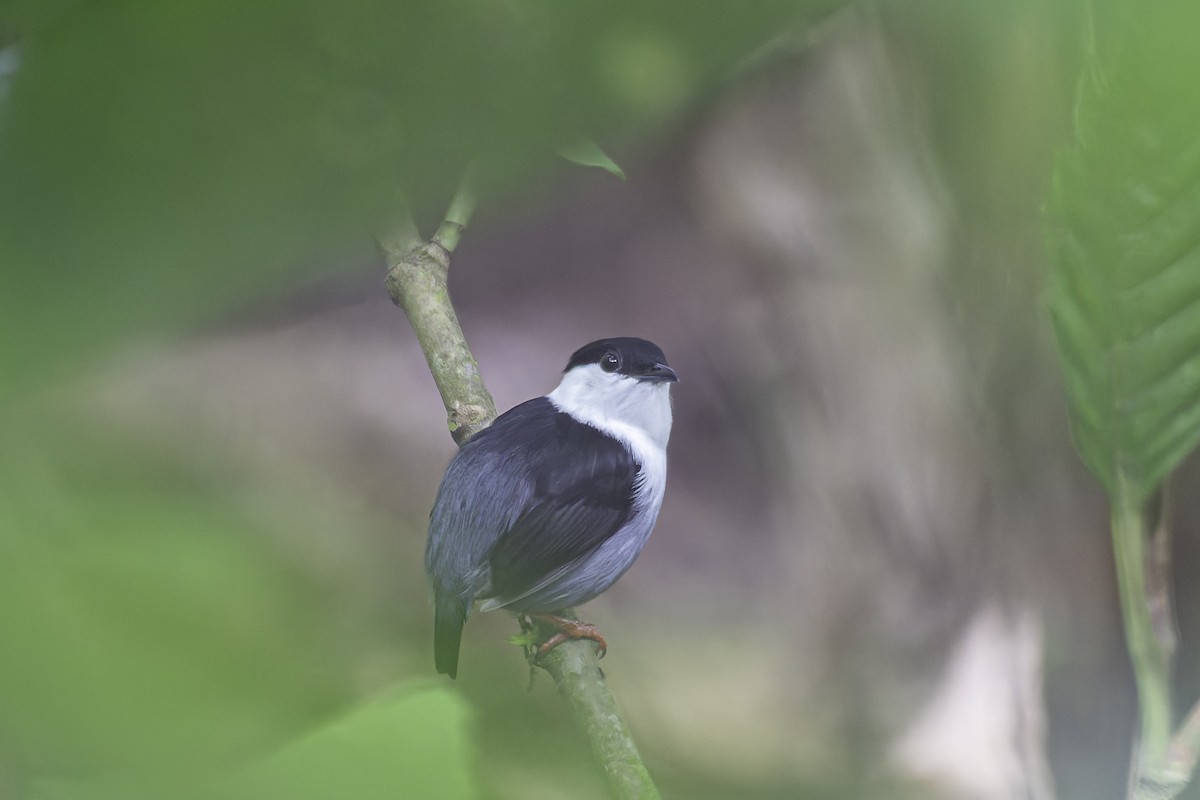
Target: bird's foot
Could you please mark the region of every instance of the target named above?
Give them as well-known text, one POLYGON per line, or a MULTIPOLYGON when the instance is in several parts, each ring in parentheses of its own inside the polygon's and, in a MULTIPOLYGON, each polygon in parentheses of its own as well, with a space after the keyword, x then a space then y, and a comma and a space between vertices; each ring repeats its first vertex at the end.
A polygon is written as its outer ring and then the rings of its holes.
POLYGON ((598 657, 603 658, 607 651, 607 643, 596 626, 586 622, 551 614, 535 614, 531 617, 557 628, 557 632, 538 647, 537 658, 542 658, 555 647, 569 640, 585 638, 593 640, 598 646, 598 657))

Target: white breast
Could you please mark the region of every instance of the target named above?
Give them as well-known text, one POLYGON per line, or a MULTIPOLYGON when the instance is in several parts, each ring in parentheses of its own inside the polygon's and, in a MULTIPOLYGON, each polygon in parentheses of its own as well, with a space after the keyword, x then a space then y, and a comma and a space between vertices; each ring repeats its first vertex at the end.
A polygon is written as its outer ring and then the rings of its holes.
POLYGON ((560 384, 548 397, 555 407, 583 423, 590 425, 611 436, 624 444, 641 467, 640 479, 635 491, 636 503, 635 511, 652 510, 655 516, 665 491, 666 471, 666 448, 672 423, 669 383, 644 381, 614 373, 606 373, 595 364, 576 367, 565 374, 560 384))

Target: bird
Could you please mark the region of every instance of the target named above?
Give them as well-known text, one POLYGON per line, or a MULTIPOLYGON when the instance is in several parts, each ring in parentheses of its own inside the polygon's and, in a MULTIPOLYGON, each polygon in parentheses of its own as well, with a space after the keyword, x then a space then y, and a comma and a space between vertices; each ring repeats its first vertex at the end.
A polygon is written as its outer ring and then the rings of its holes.
POLYGON ((425 566, 433 594, 435 666, 438 672, 456 678, 463 626, 476 601, 483 611, 502 609, 548 621, 560 631, 539 647, 539 656, 568 637, 596 639, 602 656, 608 645, 593 626, 561 617, 561 612, 591 600, 612 586, 639 556, 657 520, 666 487, 667 446, 673 420, 669 387, 679 379, 656 344, 638 337, 617 337, 595 340, 573 352, 555 390, 515 406, 462 445, 447 467, 430 514, 425 566))

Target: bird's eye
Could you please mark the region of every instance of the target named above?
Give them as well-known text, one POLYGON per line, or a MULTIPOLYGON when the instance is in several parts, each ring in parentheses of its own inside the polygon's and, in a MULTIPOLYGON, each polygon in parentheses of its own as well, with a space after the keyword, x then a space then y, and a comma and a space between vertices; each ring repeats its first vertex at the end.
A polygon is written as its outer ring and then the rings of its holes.
POLYGON ((610 373, 616 371, 621 366, 621 361, 617 353, 610 351, 603 355, 600 361, 600 365, 603 371, 610 373))

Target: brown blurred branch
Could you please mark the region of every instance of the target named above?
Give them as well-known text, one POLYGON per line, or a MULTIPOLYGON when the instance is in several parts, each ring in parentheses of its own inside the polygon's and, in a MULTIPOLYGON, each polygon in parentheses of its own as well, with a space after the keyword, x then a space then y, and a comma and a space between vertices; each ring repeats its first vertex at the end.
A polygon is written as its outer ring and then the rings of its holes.
MULTIPOLYGON (((394 302, 404 310, 416 334, 447 411, 450 432, 460 446, 492 422, 496 415, 495 403, 483 384, 476 362, 467 345, 448 293, 447 279, 450 258, 470 218, 475 202, 466 187, 459 190, 436 236, 428 242, 420 242, 413 223, 402 220, 394 233, 379 238, 388 264, 387 289, 394 302)), ((624 800, 656 800, 660 796, 641 758, 601 670, 594 645, 589 639, 559 644, 538 663, 552 676, 578 728, 585 735, 602 766, 614 797, 624 800)))

